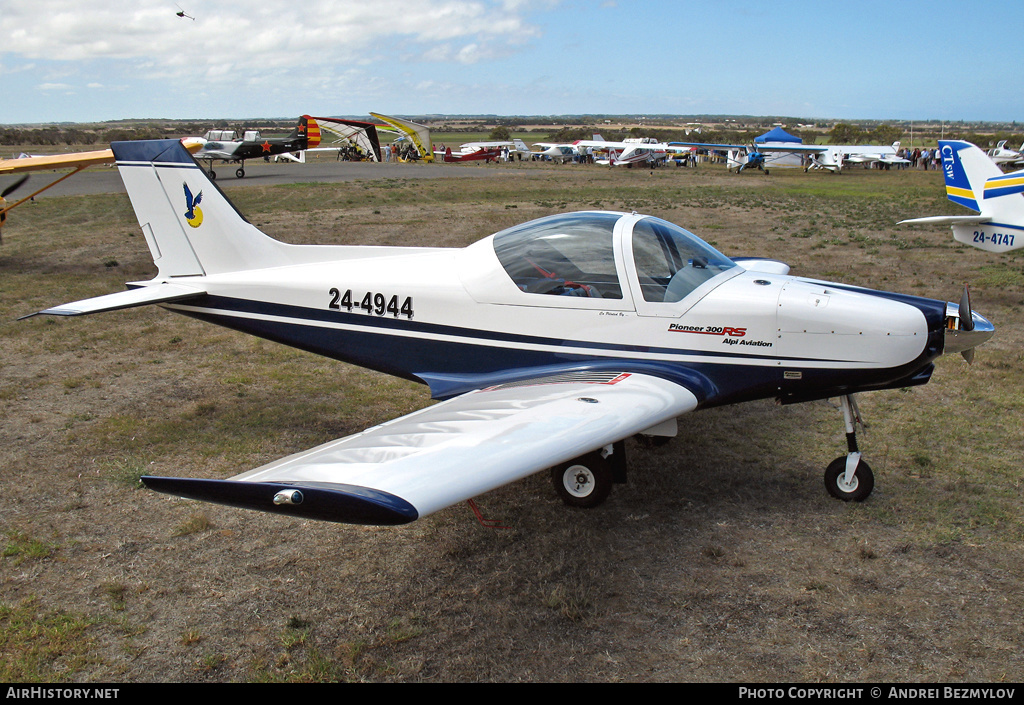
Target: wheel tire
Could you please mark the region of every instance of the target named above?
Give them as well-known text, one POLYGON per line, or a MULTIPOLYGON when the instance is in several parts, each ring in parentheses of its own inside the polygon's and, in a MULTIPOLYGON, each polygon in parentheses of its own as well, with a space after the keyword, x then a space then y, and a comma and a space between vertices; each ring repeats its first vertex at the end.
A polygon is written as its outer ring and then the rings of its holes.
POLYGON ((216 179, 216 174, 214 170, 210 169, 208 173, 209 177, 212 181, 216 179))
POLYGON ((832 497, 845 501, 856 501, 860 502, 866 500, 873 490, 874 482, 873 472, 870 467, 864 460, 860 460, 851 485, 847 486, 844 482, 846 467, 846 457, 842 456, 831 462, 825 471, 824 480, 826 489, 832 497))
POLYGON ((564 503, 570 506, 585 508, 596 507, 605 501, 610 494, 613 482, 613 475, 610 462, 601 456, 600 451, 595 451, 551 469, 552 480, 556 491, 564 503))
POLYGON ((245 176, 245 172, 243 168, 239 167, 235 172, 236 178, 242 178, 245 176))

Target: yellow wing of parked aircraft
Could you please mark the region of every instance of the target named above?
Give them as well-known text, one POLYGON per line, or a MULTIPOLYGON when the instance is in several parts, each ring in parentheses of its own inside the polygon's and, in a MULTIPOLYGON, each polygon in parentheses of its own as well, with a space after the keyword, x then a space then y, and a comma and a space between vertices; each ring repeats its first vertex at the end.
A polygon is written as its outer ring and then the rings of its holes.
MULTIPOLYGON (((28 201, 64 180, 91 166, 114 163, 115 159, 111 149, 84 152, 50 155, 30 156, 0 161, 0 177, 27 172, 66 169, 72 170, 26 196, 8 205, 6 197, 24 184, 28 178, 27 174, 20 179, 4 187, 0 194, 0 242, 2 242, 2 229, 6 221, 8 211, 28 201)), ((187 150, 194 153, 201 145, 186 145, 187 150)))
POLYGON ((26 172, 69 168, 73 170, 21 199, 8 205, 5 197, 21 186, 28 179, 27 175, 5 188, 0 194, 0 234, 7 217, 7 212, 69 177, 90 166, 113 163, 115 157, 110 149, 96 151, 66 154, 26 157, 0 161, 0 175, 13 174, 26 172))

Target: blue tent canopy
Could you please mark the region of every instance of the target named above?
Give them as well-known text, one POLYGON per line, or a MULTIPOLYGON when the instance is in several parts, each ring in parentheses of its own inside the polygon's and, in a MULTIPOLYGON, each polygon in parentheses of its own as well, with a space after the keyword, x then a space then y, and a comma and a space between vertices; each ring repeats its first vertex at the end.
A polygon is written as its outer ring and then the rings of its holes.
POLYGON ((770 131, 755 138, 755 143, 776 142, 781 142, 802 143, 801 139, 788 133, 780 127, 775 127, 770 131))

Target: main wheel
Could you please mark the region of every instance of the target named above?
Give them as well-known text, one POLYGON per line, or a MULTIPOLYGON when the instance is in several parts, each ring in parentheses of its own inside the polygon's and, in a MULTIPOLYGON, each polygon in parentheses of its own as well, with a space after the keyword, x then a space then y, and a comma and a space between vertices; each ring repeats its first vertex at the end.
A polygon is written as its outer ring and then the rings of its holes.
POLYGON ((824 477, 825 487, 831 496, 844 501, 864 501, 871 494, 874 484, 873 472, 868 464, 863 460, 859 461, 854 476, 849 484, 845 483, 846 461, 846 455, 833 460, 826 469, 824 477))
POLYGON ((215 180, 216 179, 216 175, 215 171, 211 168, 208 173, 209 176, 211 180, 215 180))
POLYGON ((235 174, 237 178, 242 178, 245 176, 245 172, 243 168, 242 169, 241 167, 236 170, 235 174))
POLYGON ((598 450, 551 469, 552 481, 558 494, 566 505, 587 508, 596 507, 605 501, 609 495, 613 484, 613 475, 610 462, 601 456, 598 450))

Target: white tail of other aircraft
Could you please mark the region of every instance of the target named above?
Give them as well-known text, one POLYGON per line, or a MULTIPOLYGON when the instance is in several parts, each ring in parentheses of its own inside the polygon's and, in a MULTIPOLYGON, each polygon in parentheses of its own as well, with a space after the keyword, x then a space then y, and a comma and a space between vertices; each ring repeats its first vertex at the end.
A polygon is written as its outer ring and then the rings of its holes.
POLYGON ((960 141, 939 141, 939 149, 948 199, 977 212, 975 215, 937 216, 900 221, 906 224, 946 224, 951 226, 955 240, 987 251, 999 253, 1024 248, 1024 172, 1004 174, 985 152, 971 143, 960 141))

